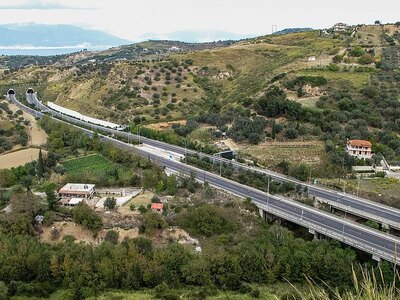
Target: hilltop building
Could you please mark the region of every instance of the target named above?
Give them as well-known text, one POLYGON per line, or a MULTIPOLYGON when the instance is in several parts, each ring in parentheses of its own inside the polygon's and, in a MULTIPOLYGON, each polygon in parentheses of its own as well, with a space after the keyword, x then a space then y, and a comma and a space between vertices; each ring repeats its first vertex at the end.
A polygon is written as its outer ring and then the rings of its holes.
POLYGON ((169 50, 172 52, 177 52, 181 51, 181 49, 175 46, 172 46, 169 50))
POLYGON ((362 159, 371 159, 372 157, 372 148, 371 150, 372 145, 371 142, 364 140, 348 140, 347 143, 346 147, 346 151, 349 155, 362 159))
POLYGON ((349 26, 347 24, 343 23, 336 23, 332 28, 333 31, 336 32, 340 32, 348 30, 349 26))

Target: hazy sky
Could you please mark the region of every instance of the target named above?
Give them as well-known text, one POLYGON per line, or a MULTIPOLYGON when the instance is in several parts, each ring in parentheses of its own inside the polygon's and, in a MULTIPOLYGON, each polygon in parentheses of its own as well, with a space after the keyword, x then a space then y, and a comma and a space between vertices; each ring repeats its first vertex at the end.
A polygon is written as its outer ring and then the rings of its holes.
POLYGON ((256 35, 270 33, 272 24, 278 25, 278 30, 290 27, 304 27, 323 28, 330 27, 333 23, 341 21, 351 24, 369 24, 377 20, 388 22, 400 21, 400 0, 363 1, 353 0, 337 0, 333 1, 319 0, 277 0, 273 1, 267 0, 0 0, 0 24, 31 22, 50 24, 72 24, 105 31, 130 40, 138 40, 141 35, 148 33, 164 33, 183 30, 220 30, 243 34, 252 34, 256 35))

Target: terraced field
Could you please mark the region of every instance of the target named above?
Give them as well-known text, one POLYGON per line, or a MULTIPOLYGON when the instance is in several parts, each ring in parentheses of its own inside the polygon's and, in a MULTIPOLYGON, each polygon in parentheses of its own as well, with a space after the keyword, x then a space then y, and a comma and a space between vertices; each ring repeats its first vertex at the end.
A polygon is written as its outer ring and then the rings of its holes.
POLYGON ((323 69, 303 69, 296 72, 296 75, 303 76, 303 75, 316 76, 321 76, 325 77, 329 81, 343 81, 350 82, 355 88, 360 88, 364 86, 369 83, 370 77, 370 73, 366 72, 353 72, 355 71, 348 72, 338 71, 340 72, 335 72, 323 69))
POLYGON ((258 145, 246 146, 240 150, 243 154, 252 156, 258 159, 261 163, 271 167, 276 165, 283 160, 293 163, 304 163, 312 165, 317 165, 323 160, 324 150, 324 146, 323 142, 313 141, 295 141, 291 142, 270 142, 262 143, 258 145))

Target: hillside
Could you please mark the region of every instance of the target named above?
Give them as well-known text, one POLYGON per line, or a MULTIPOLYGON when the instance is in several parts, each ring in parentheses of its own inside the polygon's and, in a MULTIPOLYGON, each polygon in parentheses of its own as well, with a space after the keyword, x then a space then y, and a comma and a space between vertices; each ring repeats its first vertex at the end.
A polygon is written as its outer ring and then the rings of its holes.
MULTIPOLYGON (((0 85, 5 90, 12 81, 16 89, 22 91, 28 85, 34 86, 43 101, 52 101, 89 115, 125 124, 129 122, 147 124, 191 119, 195 122, 187 126, 173 126, 163 123, 158 128, 172 135, 187 136, 204 144, 211 144, 218 140, 218 130, 225 131, 236 149, 243 150, 243 155, 255 159, 276 169, 283 159, 297 164, 295 147, 285 142, 310 143, 309 159, 301 159, 319 167, 315 172, 320 176, 337 176, 342 154, 341 150, 347 138, 361 138, 373 141, 375 151, 394 163, 400 161, 399 94, 399 28, 394 25, 378 26, 354 26, 343 32, 321 31, 311 31, 265 36, 236 42, 193 44, 164 41, 152 41, 69 58, 53 66, 44 67, 29 67, 17 72, 2 75, 0 85), (284 143, 276 146, 279 153, 288 152, 286 156, 265 155, 265 151, 254 151, 252 144, 257 144, 260 149, 273 145, 271 141, 284 143), (339 147, 337 151, 323 151, 331 148, 330 144, 339 147)), ((350 166, 361 162, 348 159, 345 164, 350 166)))
MULTIPOLYGON (((74 66, 65 68, 51 67, 46 69, 34 67, 3 77, 4 82, 11 78, 15 81, 29 82, 33 84, 38 81, 47 83, 39 91, 43 100, 54 101, 74 109, 83 109, 84 113, 96 115, 101 111, 104 116, 108 115, 117 120, 134 114, 145 115, 148 120, 156 120, 157 114, 161 120, 177 119, 196 111, 196 107, 202 107, 210 101, 209 89, 213 89, 217 100, 225 100, 232 97, 234 101, 244 97, 254 96, 268 86, 269 79, 290 64, 304 64, 305 57, 314 53, 312 45, 305 49, 300 46, 287 45, 278 37, 272 37, 267 40, 258 39, 242 42, 231 45, 224 43, 193 44, 166 42, 149 42, 109 50, 78 60, 74 66), (147 59, 156 59, 164 52, 166 57, 162 62, 130 62, 143 56, 147 59), (173 47, 178 48, 178 51, 166 51, 173 47), (129 53, 140 52, 130 57, 126 57, 129 53), (165 107, 170 103, 167 114, 165 107), (64 94, 58 93, 61 87, 64 94), (86 102, 80 101, 83 95, 86 102), (84 64, 90 59, 92 63, 84 64), (157 98, 159 94, 159 106, 157 98), (156 97, 155 103, 152 97, 156 97)), ((315 51, 321 54, 339 47, 341 43, 327 38, 325 44, 315 51)), ((293 34, 306 41, 316 38, 317 32, 293 34)))

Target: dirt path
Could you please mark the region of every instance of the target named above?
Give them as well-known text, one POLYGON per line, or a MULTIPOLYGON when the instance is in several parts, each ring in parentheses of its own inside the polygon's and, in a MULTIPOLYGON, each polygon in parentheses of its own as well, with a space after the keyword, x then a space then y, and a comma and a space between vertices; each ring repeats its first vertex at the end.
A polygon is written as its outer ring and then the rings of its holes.
MULTIPOLYGON (((24 112, 23 117, 31 123, 28 129, 28 133, 30 137, 30 145, 35 145, 40 146, 46 143, 47 139, 47 135, 45 131, 39 127, 35 118, 31 115, 24 112)), ((13 104, 9 104, 9 108, 14 112, 15 112, 20 109, 15 105, 13 104)))
MULTIPOLYGON (((16 167, 21 166, 38 158, 39 150, 40 149, 32 148, 28 148, 30 149, 25 149, 5 154, 0 156, 0 169, 9 169, 13 167, 16 167)), ((45 151, 42 152, 45 153, 45 151)))

